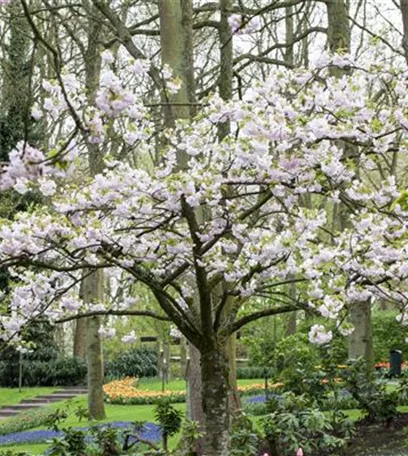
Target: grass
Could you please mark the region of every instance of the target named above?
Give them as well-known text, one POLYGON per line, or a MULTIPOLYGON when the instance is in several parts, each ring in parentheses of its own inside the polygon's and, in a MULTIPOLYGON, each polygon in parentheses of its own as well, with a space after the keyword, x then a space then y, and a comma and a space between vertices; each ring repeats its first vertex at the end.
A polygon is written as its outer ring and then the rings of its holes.
POLYGON ((6 405, 13 405, 19 403, 21 400, 34 398, 36 396, 49 394, 59 389, 55 387, 37 387, 35 388, 23 388, 21 392, 16 388, 0 388, 0 407, 4 407, 6 405))
MULTIPOLYGON (((145 421, 154 422, 154 405, 119 405, 105 404, 106 410, 107 418, 99 423, 107 423, 115 421, 145 421)), ((29 452, 35 455, 40 455, 48 448, 48 444, 28 444, 8 447, 0 446, 0 451, 4 451, 9 449, 29 452)), ((52 404, 46 407, 49 409, 63 409, 68 406, 73 410, 78 406, 87 407, 87 397, 84 395, 73 399, 52 404)), ((160 380, 154 379, 143 379, 140 383, 140 389, 161 391, 161 384, 160 380)), ((81 421, 72 413, 62 425, 68 427, 84 427, 90 424, 85 420, 81 421)), ((185 389, 185 382, 181 380, 171 380, 167 386, 167 389, 178 391, 185 389)), ((361 410, 346 410, 345 412, 353 421, 357 421, 362 415, 361 410)), ((31 397, 42 393, 46 389, 38 388, 32 388, 25 391, 27 395, 36 389, 36 394, 32 394, 27 397, 31 397), (37 393, 39 389, 41 393, 37 393)), ((257 383, 262 383, 262 380, 239 380, 238 383, 242 385, 257 383)), ((6 396, 13 390, 5 389, 0 389, 1 399, 4 399, 3 392, 7 392, 6 396)), ((185 412, 185 404, 176 404, 175 407, 185 412)), ((399 411, 408 413, 408 406, 399 407, 399 411)), ((253 417, 254 422, 259 426, 259 422, 262 417, 253 417)), ((176 436, 169 444, 174 447, 177 438, 176 436)), ((39 427, 38 429, 44 429, 44 427, 39 427)), ((8 403, 10 401, 3 401, 8 403)))
MULTIPOLYGON (((96 423, 100 424, 118 421, 142 421, 155 422, 154 415, 154 410, 155 406, 151 405, 116 405, 106 404, 105 407, 107 418, 96 423)), ((50 446, 46 444, 26 444, 24 445, 0 446, 0 451, 12 450, 25 451, 29 452, 34 455, 40 455, 50 446)), ((68 406, 73 411, 77 407, 87 407, 87 400, 86 396, 78 396, 78 398, 52 404, 46 407, 49 409, 63 409, 68 406)), ((93 424, 85 420, 79 420, 72 412, 69 417, 64 421, 61 427, 86 427, 93 424)), ((185 412, 185 404, 175 404, 175 408, 185 412)), ((177 435, 169 441, 170 447, 174 447, 177 441, 177 435)), ((45 429, 45 427, 39 427, 32 430, 45 429)))

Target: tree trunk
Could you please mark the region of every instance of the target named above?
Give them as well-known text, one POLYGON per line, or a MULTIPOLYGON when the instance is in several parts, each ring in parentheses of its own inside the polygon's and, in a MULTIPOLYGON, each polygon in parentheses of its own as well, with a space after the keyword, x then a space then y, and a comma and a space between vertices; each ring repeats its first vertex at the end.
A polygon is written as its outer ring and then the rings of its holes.
POLYGON ((372 326, 371 313, 371 301, 364 301, 366 302, 355 303, 351 306, 350 313, 351 319, 355 329, 349 340, 349 358, 351 359, 364 358, 371 366, 373 359, 372 326))
MULTIPOLYGON (((106 417, 104 406, 103 381, 104 374, 103 369, 102 342, 99 332, 100 326, 100 317, 92 317, 87 320, 87 355, 88 377, 88 411, 91 417, 98 420, 106 417)), ((101 27, 99 22, 92 17, 89 18, 89 28, 87 48, 85 58, 85 71, 88 102, 92 105, 95 101, 96 92, 99 85, 99 81, 101 69, 101 60, 99 44, 101 27)), ((104 275, 103 270, 98 270, 84 278, 82 283, 84 300, 85 303, 96 303, 100 304, 104 302, 104 275)), ((97 145, 88 143, 88 156, 90 175, 94 176, 101 172, 104 167, 103 152, 97 145)), ((98 11, 92 7, 96 17, 98 17, 98 11)), ((85 270, 86 275, 89 271, 85 270)))
POLYGON ((228 364, 228 374, 229 396, 229 404, 231 415, 238 411, 242 408, 241 399, 238 391, 237 384, 237 367, 236 358, 237 336, 235 332, 234 334, 230 336, 227 342, 228 364))
MULTIPOLYGON (((220 51, 219 93, 221 98, 225 101, 230 101, 233 96, 233 35, 228 21, 232 8, 233 4, 232 0, 220 0, 220 11, 221 13, 219 31, 220 51)), ((237 390, 236 365, 236 334, 234 333, 227 342, 227 346, 229 367, 229 384, 230 404, 231 412, 235 412, 241 408, 240 399, 237 390)), ((220 141, 230 134, 231 128, 229 121, 218 124, 218 136, 220 141)), ((233 300, 226 306, 225 313, 227 316, 234 305, 233 300)), ((221 284, 222 289, 224 284, 221 284)), ((223 288, 220 292, 223 293, 223 288)))
POLYGON ((100 327, 100 321, 98 317, 91 317, 87 319, 87 342, 88 364, 88 410, 92 419, 99 420, 106 418, 104 406, 104 399, 100 392, 103 388, 103 381, 104 377, 103 372, 103 360, 101 339, 98 334, 98 331, 100 327))
MULTIPOLYGON (((100 420, 106 417, 104 406, 103 383, 104 378, 103 367, 102 345, 99 333, 100 323, 100 317, 89 317, 87 320, 87 354, 88 376, 88 410, 92 419, 100 420)), ((99 304, 103 298, 104 276, 103 271, 95 271, 83 281, 84 303, 97 303, 99 297, 99 304)))
MULTIPOLYGON (((189 350, 189 361, 187 369, 187 415, 188 419, 200 423, 202 432, 204 430, 204 413, 202 403, 202 392, 201 369, 201 356, 199 350, 190 343, 188 344, 189 350)), ((204 455, 204 439, 199 439, 194 450, 197 455, 204 455)))
POLYGON ((189 88, 190 84, 187 74, 191 59, 187 55, 188 45, 183 21, 185 16, 184 9, 189 7, 189 2, 180 0, 159 0, 161 52, 162 63, 170 66, 175 76, 181 78, 182 84, 180 89, 177 93, 170 95, 166 95, 167 106, 165 108, 165 122, 168 127, 174 125, 175 120, 181 118, 188 119, 191 117, 189 88))
MULTIPOLYGON (((350 316, 355 329, 349 339, 349 358, 354 359, 358 357, 364 357, 369 364, 372 360, 372 353, 373 349, 371 325, 371 301, 361 303, 355 303, 350 305, 350 316)), ((348 6, 345 0, 327 0, 329 50, 332 52, 350 52, 351 42, 351 35, 348 14, 348 6)), ((337 213, 339 227, 341 231, 347 228, 349 221, 349 213, 345 205, 339 205, 334 212, 337 213)), ((341 77, 349 71, 343 68, 333 68, 332 73, 334 76, 341 77)), ((355 150, 344 144, 344 155, 350 154, 354 154, 355 150)))
POLYGON ((289 65, 293 66, 294 62, 294 47, 293 43, 294 37, 294 19, 293 17, 294 13, 292 5, 285 8, 285 17, 286 39, 286 43, 285 60, 289 65))
POLYGON ((205 456, 229 456, 229 426, 228 375, 228 361, 222 350, 219 346, 218 348, 201 351, 201 375, 202 385, 203 407, 205 419, 205 437, 204 442, 205 452, 205 456))
MULTIPOLYGON (((177 94, 165 97, 165 102, 169 104, 165 108, 165 125, 172 128, 178 118, 189 119, 195 114, 194 100, 195 96, 193 40, 192 17, 192 0, 160 0, 159 4, 160 24, 161 52, 162 63, 170 66, 176 76, 182 80, 182 86, 177 94)), ((201 373, 200 368, 200 352, 189 343, 190 359, 187 370, 187 414, 189 419, 198 422, 203 426, 204 416, 202 405, 201 373)), ((185 154, 178 154, 178 165, 183 168, 187 163, 187 158, 185 154)), ((195 449, 198 456, 203 454, 203 439, 199 439, 195 449)))
POLYGON ((347 53, 350 52, 351 40, 351 36, 350 25, 348 15, 348 7, 345 0, 326 0, 328 19, 328 36, 329 48, 331 52, 343 52, 347 53))
POLYGON ((400 7, 402 16, 403 26, 403 38, 402 45, 404 50, 405 56, 408 65, 408 0, 400 0, 400 7))
POLYGON ((182 378, 186 380, 187 378, 187 355, 188 349, 187 340, 183 335, 180 340, 180 374, 182 378))
POLYGON ((0 161, 7 161, 9 154, 19 141, 24 140, 32 142, 32 131, 33 123, 30 117, 30 111, 33 98, 31 84, 30 80, 33 69, 30 60, 30 26, 23 12, 22 7, 20 2, 11 2, 7 9, 9 13, 8 25, 10 37, 10 41, 7 47, 7 57, 2 63, 3 69, 2 94, 2 100, 0 116, 0 161))
POLYGON ((87 326, 86 319, 80 319, 75 322, 74 337, 73 352, 73 356, 82 359, 86 359, 86 342, 87 326))
MULTIPOLYGON (((80 319, 76 320, 74 328, 73 356, 85 360, 86 358, 86 347, 87 345, 86 341, 87 333, 87 324, 86 319, 80 319)), ((83 285, 84 281, 82 281, 80 287, 79 293, 80 299, 84 299, 83 292, 83 285)))

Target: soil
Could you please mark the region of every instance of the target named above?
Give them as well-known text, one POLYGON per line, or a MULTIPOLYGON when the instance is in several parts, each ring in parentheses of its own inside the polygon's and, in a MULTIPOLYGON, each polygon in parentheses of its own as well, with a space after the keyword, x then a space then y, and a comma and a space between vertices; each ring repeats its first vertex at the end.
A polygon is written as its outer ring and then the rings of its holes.
MULTIPOLYGON (((392 422, 387 425, 375 425, 362 421, 357 424, 355 437, 349 447, 344 450, 343 456, 408 456, 408 412, 397 416, 392 422)), ((266 441, 259 450, 258 455, 271 454, 266 441)))
POLYGON ((408 456, 408 414, 401 414, 392 421, 388 426, 367 424, 363 421, 357 424, 355 437, 352 444, 346 449, 345 454, 348 456, 408 456))

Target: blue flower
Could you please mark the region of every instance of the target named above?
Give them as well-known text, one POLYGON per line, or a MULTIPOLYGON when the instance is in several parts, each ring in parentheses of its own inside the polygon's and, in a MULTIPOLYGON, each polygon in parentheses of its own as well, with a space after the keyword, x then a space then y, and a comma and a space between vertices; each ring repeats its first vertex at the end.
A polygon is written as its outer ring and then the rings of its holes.
MULTIPOLYGON (((29 431, 21 432, 0 436, 0 445, 8 445, 28 443, 36 443, 45 441, 57 437, 61 437, 65 434, 61 431, 57 432, 52 430, 38 430, 36 431, 29 431)), ((146 423, 139 435, 144 439, 154 441, 161 439, 161 433, 159 428, 160 427, 153 423, 146 423)), ((134 427, 134 424, 130 422, 112 422, 110 423, 102 424, 98 426, 108 426, 121 429, 134 427)), ((89 429, 89 427, 76 428, 76 429, 85 431, 89 429)))

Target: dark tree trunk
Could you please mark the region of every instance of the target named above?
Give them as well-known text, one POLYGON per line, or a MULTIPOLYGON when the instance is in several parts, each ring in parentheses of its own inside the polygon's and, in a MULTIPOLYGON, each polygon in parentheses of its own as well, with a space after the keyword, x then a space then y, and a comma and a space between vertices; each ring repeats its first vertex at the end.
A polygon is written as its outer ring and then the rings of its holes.
POLYGON ((201 371, 202 387, 203 407, 205 419, 205 430, 206 434, 204 443, 206 456, 229 456, 229 432, 230 428, 228 392, 228 361, 221 347, 216 348, 201 350, 201 371))

